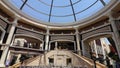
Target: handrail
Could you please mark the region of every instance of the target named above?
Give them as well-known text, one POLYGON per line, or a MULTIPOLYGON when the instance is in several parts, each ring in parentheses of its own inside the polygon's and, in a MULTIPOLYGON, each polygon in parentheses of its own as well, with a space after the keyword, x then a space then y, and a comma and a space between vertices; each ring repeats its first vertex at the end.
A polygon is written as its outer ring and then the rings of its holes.
POLYGON ((25 60, 23 63, 28 64, 32 61, 33 61, 39 58, 39 56, 35 56, 37 57, 33 57, 25 60))
MULTIPOLYGON (((80 56, 74 53, 73 54, 81 58, 85 58, 83 59, 89 63, 89 64, 93 65, 94 64, 92 60, 84 56, 80 56)), ((96 62, 96 64, 97 68, 106 68, 106 66, 98 62, 96 62)))
POLYGON ((93 66, 93 62, 90 61, 86 59, 81 56, 77 55, 78 54, 73 53, 76 57, 80 58, 87 63, 92 66, 93 66))

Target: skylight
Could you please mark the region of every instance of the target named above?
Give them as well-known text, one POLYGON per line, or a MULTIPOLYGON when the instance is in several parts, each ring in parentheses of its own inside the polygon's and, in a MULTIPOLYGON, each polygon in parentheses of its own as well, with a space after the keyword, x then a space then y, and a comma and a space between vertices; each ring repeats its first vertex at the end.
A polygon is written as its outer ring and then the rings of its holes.
POLYGON ((21 11, 32 17, 37 19, 43 21, 51 23, 55 24, 54 23, 58 24, 56 23, 63 23, 61 24, 75 22, 83 19, 93 15, 95 13, 100 11, 100 9, 101 9, 105 6, 111 1, 109 0, 9 0, 11 4, 12 3, 17 8, 21 11))

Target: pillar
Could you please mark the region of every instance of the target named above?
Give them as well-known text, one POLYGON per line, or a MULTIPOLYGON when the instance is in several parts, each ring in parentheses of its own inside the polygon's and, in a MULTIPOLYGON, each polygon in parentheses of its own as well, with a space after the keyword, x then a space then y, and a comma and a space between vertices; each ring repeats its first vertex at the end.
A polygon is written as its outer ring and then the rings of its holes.
POLYGON ((115 45, 120 59, 120 36, 117 28, 115 22, 115 18, 112 16, 113 12, 112 10, 108 15, 109 17, 109 21, 111 24, 113 30, 113 34, 114 40, 116 45, 115 45))
POLYGON ((47 28, 47 29, 46 37, 45 42, 46 40, 45 47, 46 52, 48 50, 49 40, 49 29, 47 28))
POLYGON ((77 51, 79 55, 81 55, 80 42, 79 32, 77 28, 75 28, 76 32, 76 37, 77 47, 77 51))
POLYGON ((102 49, 103 59, 106 59, 105 48, 104 50, 103 38, 100 39, 102 49))
POLYGON ((98 54, 97 49, 96 41, 94 39, 93 43, 94 41, 94 48, 96 56, 96 58, 98 58, 98 54))
MULTIPOLYGON (((102 49, 103 59, 106 59, 106 55, 103 42, 103 38, 100 38, 101 45, 102 49)), ((104 62, 105 66, 107 64, 105 60, 104 62)))
POLYGON ((56 40, 55 45, 55 50, 59 49, 58 48, 58 45, 56 40))
POLYGON ((9 34, 7 39, 6 44, 7 44, 9 45, 5 46, 5 50, 4 50, 2 55, 1 58, 0 63, 0 67, 5 67, 5 61, 7 57, 10 44, 15 30, 15 28, 17 24, 18 18, 15 18, 13 22, 12 21, 12 26, 11 26, 9 34))

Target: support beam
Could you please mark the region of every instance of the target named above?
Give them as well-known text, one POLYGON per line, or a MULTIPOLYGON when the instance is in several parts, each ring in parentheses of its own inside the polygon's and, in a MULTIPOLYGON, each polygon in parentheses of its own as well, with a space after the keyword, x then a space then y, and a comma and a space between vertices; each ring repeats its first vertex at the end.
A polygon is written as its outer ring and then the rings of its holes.
POLYGON ((74 8, 71 0, 70 1, 70 3, 72 8, 74 19, 76 22, 76 18, 74 8))
POLYGON ((51 2, 50 13, 49 14, 49 18, 48 22, 52 21, 51 20, 52 9, 53 5, 53 0, 51 2))
POLYGON ((104 6, 107 4, 103 1, 105 0, 100 0, 100 1, 103 5, 104 6))
POLYGON ((25 1, 20 8, 21 11, 25 5, 26 4, 28 0, 25 0, 25 1))

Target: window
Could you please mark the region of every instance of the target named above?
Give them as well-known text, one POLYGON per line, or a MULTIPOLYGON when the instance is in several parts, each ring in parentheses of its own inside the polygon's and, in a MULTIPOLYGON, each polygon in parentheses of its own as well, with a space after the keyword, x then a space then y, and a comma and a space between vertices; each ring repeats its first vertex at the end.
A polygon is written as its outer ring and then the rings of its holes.
POLYGON ((49 63, 52 64, 54 63, 54 59, 53 58, 49 58, 49 63))
POLYGON ((72 62, 71 58, 67 58, 67 65, 71 64, 72 62))

